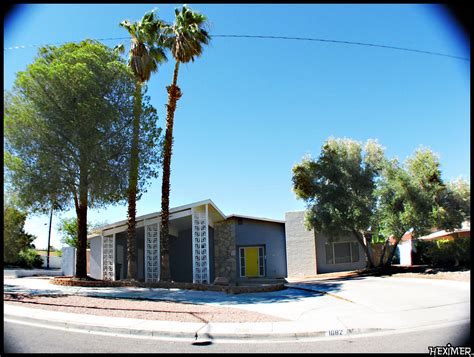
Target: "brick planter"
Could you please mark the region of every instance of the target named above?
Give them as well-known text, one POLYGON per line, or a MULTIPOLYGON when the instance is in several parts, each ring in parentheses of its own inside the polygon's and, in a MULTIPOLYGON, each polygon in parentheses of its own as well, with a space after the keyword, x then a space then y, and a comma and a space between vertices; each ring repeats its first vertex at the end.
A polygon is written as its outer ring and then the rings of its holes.
POLYGON ((284 283, 255 285, 249 286, 222 286, 202 284, 171 282, 148 283, 144 282, 116 281, 90 280, 77 280, 72 277, 56 277, 51 280, 51 284, 66 286, 99 287, 135 287, 154 288, 177 289, 224 292, 230 294, 232 294, 266 292, 276 291, 285 289, 284 283))

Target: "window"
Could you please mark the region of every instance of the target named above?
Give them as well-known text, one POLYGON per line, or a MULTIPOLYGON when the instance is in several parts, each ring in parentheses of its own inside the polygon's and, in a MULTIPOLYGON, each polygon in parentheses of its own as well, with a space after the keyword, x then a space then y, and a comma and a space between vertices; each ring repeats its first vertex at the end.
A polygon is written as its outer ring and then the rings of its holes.
POLYGON ((325 244, 326 258, 326 264, 332 264, 351 263, 359 261, 359 246, 358 242, 331 242, 325 244))
POLYGON ((349 242, 345 242, 343 243, 334 243, 334 248, 335 264, 346 263, 350 263, 351 261, 351 246, 349 242))
POLYGON ((326 253, 326 264, 334 264, 333 255, 333 244, 331 243, 325 243, 326 253))
POLYGON ((259 247, 259 272, 260 276, 264 276, 265 275, 264 270, 264 249, 263 247, 259 247))
POLYGON ((244 248, 240 248, 240 276, 243 277, 245 276, 245 250, 244 248))

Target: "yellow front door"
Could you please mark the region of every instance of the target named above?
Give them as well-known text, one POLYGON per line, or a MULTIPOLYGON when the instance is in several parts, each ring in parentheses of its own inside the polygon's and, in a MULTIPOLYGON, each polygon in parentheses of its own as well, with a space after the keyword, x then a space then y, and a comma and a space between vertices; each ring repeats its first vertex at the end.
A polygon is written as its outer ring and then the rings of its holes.
POLYGON ((259 272, 259 251, 258 247, 247 247, 249 248, 245 248, 245 267, 246 277, 256 277, 260 275, 259 272))

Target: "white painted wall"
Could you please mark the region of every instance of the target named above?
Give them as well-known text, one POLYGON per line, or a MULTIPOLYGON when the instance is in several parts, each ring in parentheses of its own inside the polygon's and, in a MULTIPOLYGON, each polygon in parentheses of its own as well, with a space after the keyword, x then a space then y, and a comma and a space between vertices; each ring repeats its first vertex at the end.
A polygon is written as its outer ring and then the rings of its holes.
MULTIPOLYGON (((52 268, 61 268, 62 266, 62 257, 56 256, 51 256, 50 254, 49 261, 49 267, 52 268)), ((46 268, 47 266, 47 256, 41 256, 41 257, 43 261, 43 268, 46 268)))
POLYGON ((61 266, 63 273, 63 275, 68 276, 70 276, 75 275, 76 261, 76 248, 72 247, 63 247, 62 250, 62 262, 61 266))
POLYGON ((411 253, 412 249, 412 240, 407 240, 409 241, 402 241, 398 244, 397 249, 399 250, 400 256, 400 265, 407 266, 412 265, 411 253))

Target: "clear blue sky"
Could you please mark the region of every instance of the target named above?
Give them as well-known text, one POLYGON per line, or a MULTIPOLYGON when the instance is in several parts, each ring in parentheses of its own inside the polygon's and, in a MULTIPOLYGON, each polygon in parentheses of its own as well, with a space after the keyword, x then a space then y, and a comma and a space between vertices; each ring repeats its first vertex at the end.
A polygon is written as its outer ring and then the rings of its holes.
MULTIPOLYGON (((387 156, 403 160, 421 146, 428 147, 440 155, 443 178, 451 180, 461 176, 470 181, 470 62, 443 57, 387 49, 318 42, 232 38, 214 38, 200 59, 180 68, 179 85, 184 93, 175 114, 174 145, 171 180, 171 207, 211 198, 225 214, 236 213, 284 220, 284 212, 304 209, 304 203, 296 199, 291 187, 291 168, 307 153, 318 157, 322 143, 329 137, 347 137, 362 141, 375 137, 385 147, 387 156)), ((438 52, 470 58, 470 46, 463 34, 438 5, 208 5, 190 4, 191 8, 208 16, 211 34, 235 34, 310 37, 379 44, 438 52)), ((30 4, 22 6, 4 22, 4 47, 121 37, 127 37, 126 31, 117 25, 124 19, 136 21, 147 11, 156 7, 159 17, 169 22, 173 21, 175 5, 132 4, 100 5, 95 4, 43 5, 30 4)), ((166 96, 165 86, 170 84, 174 62, 170 59, 149 82, 149 94, 160 115, 160 125, 164 128, 166 96)), ((33 61, 37 48, 4 50, 4 89, 11 89, 16 73, 33 61)), ((159 211, 161 204, 161 177, 158 177, 138 203, 138 215, 159 211)), ((48 216, 35 216, 27 219, 26 230, 37 236, 36 247, 47 247, 48 216)), ((126 205, 88 211, 90 222, 126 220, 126 205)), ((59 217, 72 217, 76 213, 72 210, 53 217, 52 245, 60 247, 59 238, 55 230, 59 217)), ((103 41, 112 47, 119 41, 103 41)))

